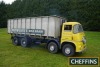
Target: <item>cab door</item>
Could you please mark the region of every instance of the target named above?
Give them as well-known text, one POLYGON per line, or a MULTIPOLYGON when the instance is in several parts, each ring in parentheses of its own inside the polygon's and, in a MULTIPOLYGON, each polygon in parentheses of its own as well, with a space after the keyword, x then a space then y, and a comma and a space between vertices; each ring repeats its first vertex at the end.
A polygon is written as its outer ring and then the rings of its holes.
POLYGON ((61 45, 63 42, 70 41, 72 40, 72 25, 63 24, 62 30, 61 41, 61 45))

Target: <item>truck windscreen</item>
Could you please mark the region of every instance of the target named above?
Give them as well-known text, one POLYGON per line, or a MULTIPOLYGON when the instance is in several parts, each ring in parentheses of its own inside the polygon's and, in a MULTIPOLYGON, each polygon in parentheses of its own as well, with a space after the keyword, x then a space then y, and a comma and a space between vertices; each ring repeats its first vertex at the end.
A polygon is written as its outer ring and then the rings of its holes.
POLYGON ((81 32, 83 32, 83 28, 82 25, 78 24, 74 25, 74 26, 73 30, 75 34, 81 32))

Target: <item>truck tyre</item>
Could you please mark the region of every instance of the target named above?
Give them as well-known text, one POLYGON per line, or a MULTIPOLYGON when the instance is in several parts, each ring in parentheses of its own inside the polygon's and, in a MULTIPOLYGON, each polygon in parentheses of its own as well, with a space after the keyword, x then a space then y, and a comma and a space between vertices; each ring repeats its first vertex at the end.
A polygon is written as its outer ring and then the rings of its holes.
POLYGON ((12 43, 16 46, 20 45, 20 42, 18 37, 17 36, 13 36, 15 37, 12 37, 12 43))
POLYGON ((66 56, 73 56, 75 53, 75 49, 72 45, 68 44, 65 44, 62 48, 62 53, 66 56))
POLYGON ((31 45, 31 38, 27 36, 26 36, 22 38, 21 41, 21 46, 24 47, 30 47, 31 45))
POLYGON ((51 53, 53 53, 53 54, 58 52, 58 47, 56 43, 54 42, 50 42, 47 47, 48 47, 48 51, 51 53))

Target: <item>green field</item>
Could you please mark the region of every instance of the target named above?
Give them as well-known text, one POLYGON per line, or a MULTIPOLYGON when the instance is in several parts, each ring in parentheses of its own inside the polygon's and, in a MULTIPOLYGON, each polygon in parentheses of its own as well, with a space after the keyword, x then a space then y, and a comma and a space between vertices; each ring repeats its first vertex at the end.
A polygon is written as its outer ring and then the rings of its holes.
MULTIPOLYGON (((47 51, 48 50, 44 48, 44 45, 37 46, 29 48, 24 48, 20 46, 16 46, 12 45, 11 38, 10 40, 10 36, 11 35, 7 34, 7 29, 0 29, 0 67, 72 67, 74 66, 69 66, 68 63, 68 57, 62 56, 64 55, 60 52, 57 53, 59 54, 52 54, 47 51)), ((86 52, 85 52, 82 54, 77 54, 74 56, 81 57, 100 57, 100 32, 85 32, 87 40, 87 48, 86 52)), ((87 66, 81 66, 82 67, 89 67, 87 66)), ((80 66, 76 66, 76 67, 80 67, 80 66)), ((93 66, 91 67, 95 67, 97 66, 93 66)))

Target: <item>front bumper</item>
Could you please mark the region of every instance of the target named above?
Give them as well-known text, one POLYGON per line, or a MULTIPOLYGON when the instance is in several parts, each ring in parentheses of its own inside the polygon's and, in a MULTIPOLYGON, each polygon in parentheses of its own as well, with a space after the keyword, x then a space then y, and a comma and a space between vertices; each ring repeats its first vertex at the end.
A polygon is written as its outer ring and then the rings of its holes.
POLYGON ((87 47, 86 46, 81 50, 77 52, 81 53, 82 51, 82 53, 86 51, 87 47))
POLYGON ((77 42, 76 45, 76 52, 82 52, 86 51, 87 47, 86 49, 86 44, 85 44, 82 42, 77 42))

